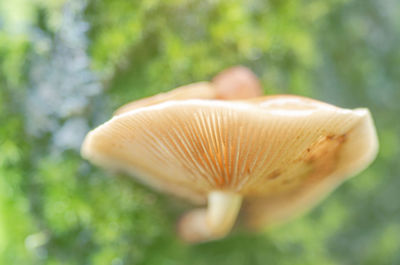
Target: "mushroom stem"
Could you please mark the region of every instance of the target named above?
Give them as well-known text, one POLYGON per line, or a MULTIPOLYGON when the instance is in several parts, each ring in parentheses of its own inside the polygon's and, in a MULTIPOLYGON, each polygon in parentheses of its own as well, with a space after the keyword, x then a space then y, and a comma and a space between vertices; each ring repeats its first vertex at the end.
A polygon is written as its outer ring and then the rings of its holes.
POLYGON ((179 225, 179 231, 180 235, 185 241, 193 243, 210 240, 223 237, 229 233, 235 222, 241 206, 242 196, 233 192, 221 191, 211 191, 208 196, 208 209, 198 209, 191 211, 183 216, 179 225))

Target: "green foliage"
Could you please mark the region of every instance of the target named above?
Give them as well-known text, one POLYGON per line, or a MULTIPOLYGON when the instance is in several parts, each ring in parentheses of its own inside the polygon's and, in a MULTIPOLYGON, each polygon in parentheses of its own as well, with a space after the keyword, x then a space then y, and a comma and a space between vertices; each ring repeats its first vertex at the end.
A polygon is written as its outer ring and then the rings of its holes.
POLYGON ((62 26, 72 9, 78 13, 74 20, 82 18, 79 9, 67 8, 80 2, 72 0, 38 1, 18 0, 0 4, 0 264, 172 264, 291 264, 400 264, 400 206, 398 199, 400 165, 397 160, 400 154, 400 124, 397 119, 400 114, 400 49, 400 4, 395 1, 350 0, 188 1, 177 0, 161 1, 89 0, 83 16, 91 29, 86 34, 77 23, 64 32, 62 26), (311 213, 282 226, 258 233, 238 229, 224 240, 191 246, 183 244, 175 236, 175 222, 184 209, 191 207, 176 199, 158 194, 134 182, 131 178, 95 168, 81 159, 78 151, 73 148, 60 149, 54 142, 54 137, 62 127, 36 134, 30 134, 27 107, 36 88, 50 79, 56 84, 51 91, 60 92, 64 81, 81 78, 80 73, 91 80, 96 73, 102 78, 103 94, 90 97, 83 92, 86 104, 83 110, 64 116, 46 113, 61 126, 71 119, 80 118, 95 126, 109 117, 113 109, 129 101, 171 89, 180 85, 208 79, 224 68, 238 64, 249 66, 261 78, 266 94, 291 93, 313 97, 346 107, 369 107, 377 124, 381 148, 377 161, 367 170, 343 185, 311 213), (87 52, 94 70, 78 68, 70 78, 62 70, 53 76, 38 74, 38 69, 51 63, 53 68, 74 65, 68 55, 87 52), (86 40, 78 36, 86 35, 90 38, 89 49, 85 48, 86 40), (70 49, 67 54, 61 47, 70 49))
POLYGON ((162 1, 156 4, 152 1, 144 1, 140 5, 121 1, 93 1, 88 10, 89 18, 92 23, 91 35, 93 40, 91 48, 95 67, 113 72, 117 71, 112 81, 112 94, 115 98, 116 104, 146 95, 153 94, 160 90, 168 90, 179 85, 209 78, 214 74, 224 68, 239 63, 251 67, 263 80, 265 90, 270 93, 289 92, 310 95, 311 82, 308 70, 315 65, 315 37, 310 29, 315 21, 322 15, 320 9, 327 9, 336 4, 334 0, 323 5, 312 2, 305 5, 300 1, 291 1, 253 1, 249 3, 245 1, 162 1))

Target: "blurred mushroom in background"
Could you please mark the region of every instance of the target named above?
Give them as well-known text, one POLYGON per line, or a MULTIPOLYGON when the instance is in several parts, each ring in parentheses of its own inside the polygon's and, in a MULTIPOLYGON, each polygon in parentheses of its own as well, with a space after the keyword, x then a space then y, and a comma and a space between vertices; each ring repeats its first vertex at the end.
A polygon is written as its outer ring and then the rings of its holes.
POLYGON ((226 100, 242 99, 251 98, 255 97, 262 96, 262 87, 260 82, 255 74, 249 69, 245 67, 241 66, 235 66, 227 69, 221 72, 213 78, 212 83, 215 87, 217 99, 226 100))
POLYGON ((100 166, 128 173, 144 183, 160 191, 182 197, 199 204, 207 204, 207 208, 196 209, 185 214, 179 222, 178 228, 181 238, 192 243, 222 238, 230 232, 241 209, 245 223, 254 228, 286 220, 303 212, 313 206, 342 182, 367 167, 375 158, 378 146, 374 125, 368 109, 349 110, 311 99, 290 95, 261 96, 261 84, 251 71, 243 67, 235 67, 224 71, 215 77, 212 82, 201 82, 178 88, 172 91, 130 103, 120 108, 112 119, 90 132, 83 143, 82 150, 83 157, 100 166))
POLYGON ((242 66, 235 66, 227 69, 215 76, 211 82, 199 82, 176 88, 166 93, 161 93, 154 96, 134 101, 123 106, 116 111, 113 115, 118 115, 136 108, 148 106, 172 100, 199 99, 217 99, 224 100, 245 99, 260 96, 263 94, 261 84, 260 82, 253 72, 247 68, 242 66))

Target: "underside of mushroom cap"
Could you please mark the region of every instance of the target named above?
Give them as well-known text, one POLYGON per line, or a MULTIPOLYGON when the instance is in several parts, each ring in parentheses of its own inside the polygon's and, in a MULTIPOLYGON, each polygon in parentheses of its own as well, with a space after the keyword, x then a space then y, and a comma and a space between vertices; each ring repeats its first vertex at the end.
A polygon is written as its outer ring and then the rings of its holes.
MULTIPOLYGON (((257 215, 258 221, 265 218, 258 214, 258 206, 270 201, 280 202, 282 206, 294 204, 296 194, 326 193, 347 177, 364 168, 375 157, 377 146, 376 135, 369 112, 365 109, 347 110, 314 100, 293 96, 272 96, 237 102, 198 100, 171 101, 146 107, 136 108, 119 115, 92 131, 85 140, 82 151, 84 157, 101 166, 129 173, 159 190, 188 198, 195 202, 204 203, 209 192, 215 190, 226 190, 240 194, 255 206, 247 208, 250 215, 257 215), (315 192, 316 187, 325 187, 323 191, 315 192)), ((306 195, 302 205, 310 205, 312 201, 319 199, 323 196, 318 194, 309 199, 306 195)))

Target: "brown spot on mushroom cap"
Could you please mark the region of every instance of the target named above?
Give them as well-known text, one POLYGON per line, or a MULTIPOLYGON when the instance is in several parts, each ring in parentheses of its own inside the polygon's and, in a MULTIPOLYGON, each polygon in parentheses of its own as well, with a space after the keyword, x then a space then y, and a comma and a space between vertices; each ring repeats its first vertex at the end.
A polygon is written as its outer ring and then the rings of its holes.
POLYGON ((341 109, 325 103, 299 97, 282 96, 280 97, 267 97, 241 102, 230 102, 199 100, 174 101, 136 109, 115 117, 89 134, 85 141, 82 151, 83 156, 99 165, 128 172, 143 181, 161 190, 197 201, 204 202, 209 192, 215 190, 227 190, 240 194, 247 199, 248 216, 257 216, 257 221, 266 219, 260 212, 274 212, 276 216, 285 214, 275 212, 279 207, 289 209, 288 205, 294 205, 303 198, 302 206, 311 204, 353 172, 357 172, 373 159, 377 146, 375 133, 368 110, 351 110, 341 109))
POLYGON ((278 178, 280 175, 281 174, 279 170, 275 170, 271 172, 267 177, 267 179, 273 180, 274 179, 278 178))

